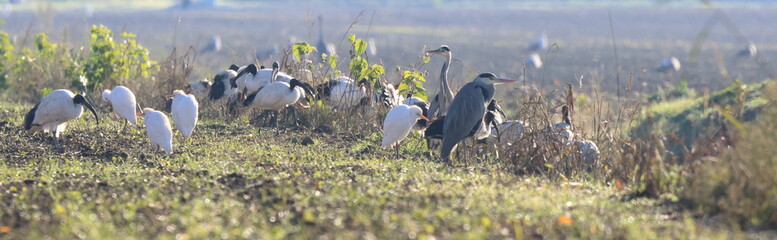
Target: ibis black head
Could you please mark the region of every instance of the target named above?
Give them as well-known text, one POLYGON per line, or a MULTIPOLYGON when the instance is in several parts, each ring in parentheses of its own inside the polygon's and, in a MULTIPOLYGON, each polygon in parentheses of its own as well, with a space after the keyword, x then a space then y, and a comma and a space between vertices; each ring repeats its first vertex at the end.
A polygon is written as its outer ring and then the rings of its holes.
POLYGON ((246 74, 256 75, 258 70, 256 65, 254 64, 250 64, 247 66, 234 77, 235 78, 230 79, 230 83, 232 88, 237 88, 237 84, 236 81, 241 77, 246 74))
POLYGON ((239 67, 237 65, 233 64, 227 69, 235 71, 239 70, 239 67))
POLYGON ((358 83, 358 85, 366 85, 368 84, 368 80, 365 78, 361 79, 358 83))
POLYGON ((275 69, 279 69, 280 67, 280 66, 279 62, 275 61, 274 61, 272 65, 272 68, 275 69))
POLYGON ((73 101, 75 104, 79 104, 86 107, 87 108, 92 112, 95 117, 97 124, 99 124, 99 119, 97 114, 91 103, 84 97, 80 94, 76 94, 73 99, 73 101))

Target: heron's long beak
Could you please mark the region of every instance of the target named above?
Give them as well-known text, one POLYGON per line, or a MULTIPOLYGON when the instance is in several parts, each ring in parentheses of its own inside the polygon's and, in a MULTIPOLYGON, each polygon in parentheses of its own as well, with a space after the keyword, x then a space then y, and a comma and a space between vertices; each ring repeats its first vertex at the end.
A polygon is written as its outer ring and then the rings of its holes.
POLYGON ((518 80, 506 79, 502 78, 498 78, 497 77, 495 85, 496 84, 513 83, 518 82, 518 80))
POLYGON ((438 54, 442 53, 442 50, 440 49, 434 49, 436 50, 431 50, 425 51, 425 53, 430 54, 430 53, 433 54, 438 54))

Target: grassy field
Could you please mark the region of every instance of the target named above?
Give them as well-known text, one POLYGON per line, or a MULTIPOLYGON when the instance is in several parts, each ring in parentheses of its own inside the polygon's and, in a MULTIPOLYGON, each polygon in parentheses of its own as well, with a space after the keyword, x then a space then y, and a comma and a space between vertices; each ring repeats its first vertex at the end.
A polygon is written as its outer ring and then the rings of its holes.
POLYGON ((338 131, 326 132, 326 128, 255 128, 244 122, 205 121, 196 128, 194 137, 182 144, 180 135, 176 133, 174 154, 169 156, 151 149, 143 130, 133 128, 122 135, 114 114, 101 113, 102 121, 98 126, 86 118, 74 122, 61 140, 64 152, 53 151, 50 139, 41 134, 28 135, 19 127, 25 107, 5 104, 0 112, 0 136, 4 141, 0 166, 0 220, 3 238, 161 238, 165 239, 240 238, 420 238, 566 238, 627 239, 680 238, 726 239, 758 236, 724 228, 709 228, 707 221, 677 206, 671 195, 656 199, 629 197, 630 187, 595 181, 586 178, 562 180, 540 176, 519 175, 490 161, 449 167, 427 158, 422 142, 415 136, 406 144, 399 158, 394 158, 391 150, 378 148, 380 133, 361 136, 338 131))
MULTIPOLYGON (((777 32, 767 30, 775 9, 724 8, 724 17, 709 18, 715 12, 702 8, 621 8, 575 8, 580 1, 553 10, 543 7, 468 8, 464 0, 449 8, 436 6, 450 1, 433 1, 430 6, 407 8, 389 7, 372 12, 360 6, 338 7, 342 0, 320 9, 297 1, 258 8, 181 11, 162 8, 170 2, 135 1, 120 12, 96 4, 94 16, 86 17, 74 1, 64 0, 4 15, 0 38, 0 219, 0 239, 130 238, 193 239, 312 239, 474 239, 487 238, 546 239, 777 239, 777 179, 773 178, 777 161, 775 144, 777 87, 767 80, 775 70, 766 59, 777 59, 777 45, 771 43, 777 32), (222 117, 220 103, 201 100, 200 121, 191 140, 175 134, 173 155, 153 150, 142 128, 134 127, 121 133, 118 118, 105 107, 99 107, 101 122, 97 127, 88 115, 72 122, 60 139, 64 148, 56 151, 48 135, 26 133, 21 125, 24 114, 48 90, 62 88, 77 89, 86 84, 78 76, 95 76, 85 96, 96 102, 102 88, 123 85, 134 90, 141 106, 161 109, 163 95, 212 75, 232 63, 240 65, 256 62, 255 53, 271 46, 285 47, 289 40, 318 42, 318 14, 324 16, 324 38, 337 45, 347 32, 377 42, 378 55, 362 55, 387 71, 373 80, 397 84, 404 69, 426 73, 427 94, 435 93, 441 59, 434 57, 426 64, 420 51, 446 44, 452 47, 451 84, 455 90, 481 71, 526 81, 499 87, 496 97, 510 118, 531 123, 522 139, 507 147, 467 149, 453 167, 440 162, 417 135, 405 140, 398 158, 392 149, 380 148, 383 108, 368 116, 357 110, 334 110, 322 101, 300 112, 300 126, 284 123, 277 128, 256 127, 251 120, 256 111, 233 120, 222 117), (576 158, 574 151, 547 134, 549 124, 560 121, 560 105, 573 106, 573 124, 577 140, 591 140, 599 146, 601 157, 591 165, 576 158), (523 49, 545 32, 554 46, 543 53, 544 69, 523 68, 523 49), (98 24, 113 32, 102 43, 113 45, 100 56, 89 45, 89 29, 98 24), (682 71, 668 74, 655 72, 659 59, 677 55, 683 62, 682 71), (137 34, 138 61, 125 61, 126 39, 120 32, 137 34), (746 40, 757 43, 761 59, 734 57, 746 40), (220 52, 197 52, 212 35, 221 35, 224 47, 220 52), (147 75, 95 70, 92 65, 120 71, 148 65, 147 75), (735 25, 704 27, 706 20, 724 21, 726 16, 735 25), (702 33, 708 34, 703 44, 693 40, 702 33), (158 63, 144 65, 146 56, 158 63), (111 55, 123 58, 98 58, 111 55)), ((310 84, 327 82, 334 75, 320 65, 291 60, 282 68, 310 84), (312 68, 310 75, 299 70, 312 68)), ((338 47, 339 70, 348 75, 348 40, 338 47)), ((231 7, 243 1, 224 1, 231 7)))

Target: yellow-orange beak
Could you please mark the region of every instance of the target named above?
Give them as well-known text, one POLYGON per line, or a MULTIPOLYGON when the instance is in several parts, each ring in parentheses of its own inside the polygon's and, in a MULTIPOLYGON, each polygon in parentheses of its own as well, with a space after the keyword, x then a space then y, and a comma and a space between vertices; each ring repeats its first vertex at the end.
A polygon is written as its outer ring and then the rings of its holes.
POLYGON ((144 113, 138 113, 136 114, 134 115, 136 116, 144 116, 144 113))
POLYGON ((430 120, 426 117, 422 115, 421 114, 420 118, 425 120, 428 121, 430 120))

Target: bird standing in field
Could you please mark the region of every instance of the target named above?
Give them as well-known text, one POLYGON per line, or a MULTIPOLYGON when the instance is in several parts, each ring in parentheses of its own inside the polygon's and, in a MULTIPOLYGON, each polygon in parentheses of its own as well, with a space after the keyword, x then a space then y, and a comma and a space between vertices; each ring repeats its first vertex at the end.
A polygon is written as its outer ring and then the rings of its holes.
POLYGON ((444 62, 441 69, 439 86, 437 92, 430 105, 426 117, 430 119, 446 115, 449 107, 454 97, 454 95, 449 85, 447 76, 452 56, 450 49, 447 45, 442 45, 441 47, 435 50, 426 51, 429 53, 438 55, 444 58, 444 62))
MULTIPOLYGON (((283 82, 275 82, 267 84, 261 87, 255 92, 251 93, 243 102, 243 106, 255 108, 262 110, 279 110, 285 107, 299 102, 299 100, 305 96, 305 91, 313 97, 312 89, 309 88, 307 84, 302 83, 296 79, 292 79, 289 83, 283 82), (302 88, 303 91, 296 90, 297 87, 302 88)), ((273 126, 277 124, 277 116, 273 116, 271 121, 273 126)))
POLYGON ((53 91, 42 98, 25 116, 24 125, 25 129, 32 133, 37 131, 50 132, 54 132, 53 139, 57 148, 60 147, 58 139, 61 132, 64 131, 67 125, 67 121, 75 119, 80 117, 83 111, 83 107, 87 108, 94 114, 97 124, 99 124, 99 119, 91 103, 80 94, 75 94, 68 90, 64 89, 59 89, 53 91))
POLYGON ((228 97, 232 96, 235 92, 236 87, 232 85, 231 80, 237 76, 238 65, 233 64, 227 69, 221 71, 214 76, 212 84, 209 90, 209 96, 210 100, 218 100, 224 97, 228 97))
MULTIPOLYGON (((440 153, 443 161, 450 163, 450 153, 459 143, 462 140, 469 136, 473 135, 485 125, 484 121, 484 117, 487 111, 487 106, 493 98, 495 91, 494 85, 500 84, 518 82, 514 80, 499 78, 494 73, 481 73, 472 82, 468 83, 461 88, 452 102, 445 119, 443 129, 443 139, 440 153)), ((489 130, 486 134, 490 134, 489 130)))
POLYGON ((569 116, 569 107, 565 105, 562 108, 562 122, 556 123, 554 125, 555 131, 557 131, 557 135, 558 139, 563 145, 567 146, 573 143, 574 137, 574 132, 572 131, 572 127, 571 120, 569 116))
POLYGON ((196 99, 193 95, 184 93, 182 90, 175 90, 172 96, 173 98, 171 109, 172 118, 176 128, 184 137, 188 139, 196 126, 198 118, 198 111, 199 105, 196 99))
POLYGON ((402 104, 391 109, 387 114, 383 123, 383 134, 382 147, 396 147, 396 156, 399 157, 399 144, 410 132, 418 119, 428 120, 423 114, 422 108, 414 105, 410 106, 402 104))
POLYGON ((123 125, 122 130, 125 130, 127 122, 133 125, 137 125, 136 112, 136 98, 134 94, 131 90, 126 87, 122 86, 118 86, 113 88, 113 90, 106 89, 101 93, 102 101, 111 105, 115 113, 125 120, 123 125))
POLYGON ((163 112, 155 110, 151 108, 144 108, 142 112, 136 115, 143 117, 146 125, 146 133, 151 143, 155 148, 155 150, 162 148, 166 153, 171 154, 173 153, 172 147, 172 129, 168 117, 163 112))

